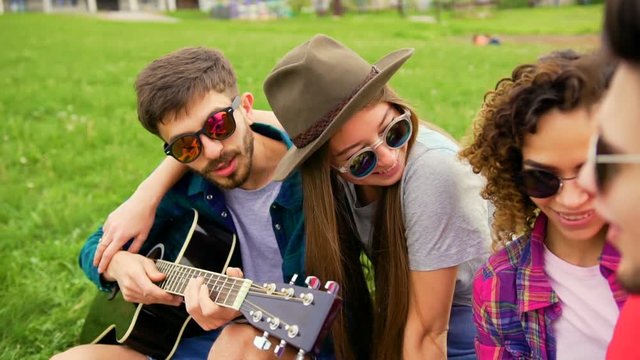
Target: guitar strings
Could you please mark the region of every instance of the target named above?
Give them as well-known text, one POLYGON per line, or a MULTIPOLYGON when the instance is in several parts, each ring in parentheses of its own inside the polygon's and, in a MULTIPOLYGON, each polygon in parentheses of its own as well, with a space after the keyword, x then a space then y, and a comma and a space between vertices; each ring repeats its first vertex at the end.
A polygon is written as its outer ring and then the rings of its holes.
MULTIPOLYGON (((198 269, 187 267, 180 264, 170 263, 163 261, 161 265, 168 265, 172 268, 167 272, 167 276, 173 279, 165 279, 164 283, 166 282, 168 286, 177 285, 181 285, 176 283, 177 280, 182 280, 196 276, 193 275, 201 275, 208 280, 208 284, 215 276, 216 282, 221 279, 225 280, 221 286, 223 289, 229 287, 227 280, 232 279, 235 281, 245 281, 245 279, 236 278, 198 269), (174 280, 172 285, 170 282, 174 280), (172 271, 176 269, 179 271, 172 271)), ((259 294, 270 295, 267 289, 252 282, 250 287, 257 292, 249 292, 252 294, 261 295, 259 294)), ((286 292, 273 291, 272 294, 286 296, 286 292)), ((160 266, 161 271, 168 266, 160 266)))
MULTIPOLYGON (((173 279, 173 283, 168 286, 177 285, 185 285, 182 287, 186 287, 186 284, 178 283, 178 281, 193 278, 199 275, 207 279, 208 283, 215 278, 217 283, 220 279, 224 280, 223 284, 218 286, 224 288, 228 287, 228 279, 234 279, 234 281, 245 281, 245 279, 234 278, 220 274, 215 273, 187 267, 183 266, 177 266, 167 271, 167 276, 173 278, 168 281, 170 284, 173 279), (172 270, 177 269, 177 272, 172 270)), ((254 283, 251 283, 251 288, 258 291, 264 291, 264 288, 259 286, 254 283)))
MULTIPOLYGON (((209 271, 193 268, 180 264, 173 263, 162 260, 157 261, 166 266, 163 267, 170 267, 169 271, 168 276, 176 267, 182 276, 185 272, 191 272, 205 274, 210 274, 214 276, 229 278, 234 278, 229 276, 209 271)), ((263 288, 253 283, 252 282, 252 287, 259 290, 263 288)), ((180 279, 175 279, 178 280, 180 279)))
MULTIPOLYGON (((223 302, 227 306, 227 300, 232 295, 234 299, 239 294, 243 284, 246 279, 235 278, 212 272, 197 269, 178 264, 163 261, 157 266, 161 270, 168 270, 167 277, 162 283, 173 280, 173 284, 179 284, 181 289, 179 295, 183 295, 187 284, 183 280, 180 285, 177 281, 194 277, 194 274, 201 275, 206 280, 207 286, 210 290, 210 296, 213 292, 217 292, 215 301, 219 303, 218 298, 224 293, 226 296, 223 302), (224 280, 220 286, 216 284, 222 279, 224 280), (212 283, 210 282, 215 279, 213 286, 209 287, 212 283), (233 279, 233 284, 227 281, 233 279)), ((250 313, 253 311, 260 311, 269 319, 279 319, 281 325, 286 331, 291 325, 277 317, 267 310, 245 298, 239 308, 250 313)), ((254 291, 248 290, 246 293, 263 297, 280 298, 284 297, 290 300, 302 302, 303 300, 282 292, 275 291, 270 295, 264 287, 251 283, 251 287, 254 291)))
MULTIPOLYGON (((224 276, 211 272, 203 272, 204 277, 207 281, 207 285, 211 285, 211 280, 216 279, 216 284, 222 277, 225 280, 223 284, 216 287, 215 283, 210 289, 210 293, 216 290, 217 294, 215 301, 219 303, 218 299, 224 292, 221 290, 228 290, 226 293, 226 297, 223 303, 227 305, 226 301, 230 295, 237 296, 242 288, 242 284, 237 284, 237 280, 244 281, 244 279, 235 278, 224 276), (228 279, 233 279, 235 283, 231 284, 226 283, 228 279)), ((183 279, 193 277, 191 273, 198 273, 202 272, 195 269, 184 266, 175 266, 172 270, 177 269, 177 275, 175 270, 166 276, 180 277, 183 279)), ((260 311, 269 318, 276 318, 276 316, 267 310, 252 302, 247 299, 245 299, 240 306, 240 309, 251 311, 260 311)), ((281 298, 278 296, 269 294, 265 292, 254 292, 248 291, 248 293, 275 298, 281 298)), ((281 323, 284 327, 291 326, 287 322, 281 321, 281 323)), ((301 301, 303 300, 291 296, 289 300, 301 301)), ((163 270, 167 266, 159 266, 160 270, 163 270)), ((181 292, 184 293, 184 288, 187 285, 183 283, 183 288, 181 292)), ((256 286, 256 288, 263 290, 262 287, 256 286)), ((172 263, 162 262, 166 265, 172 263)))
MULTIPOLYGON (((172 263, 159 260, 159 270, 169 270, 166 272, 167 278, 160 284, 171 288, 170 291, 178 286, 180 290, 179 295, 183 295, 187 283, 181 282, 180 284, 179 280, 185 280, 196 276, 193 275, 201 275, 207 280, 207 284, 211 286, 211 281, 215 279, 216 281, 213 285, 218 293, 217 300, 221 293, 225 293, 228 300, 229 294, 238 295, 243 284, 246 279, 235 278, 216 273, 188 267, 180 264, 172 263), (232 285, 227 281, 231 279, 235 280, 232 285), (220 286, 216 284, 222 279, 224 280, 220 286), (237 281, 242 281, 238 285, 237 281)), ((267 289, 252 282, 248 293, 254 295, 273 298, 287 298, 296 301, 301 302, 304 300, 289 295, 285 292, 275 290, 270 293, 267 289)))

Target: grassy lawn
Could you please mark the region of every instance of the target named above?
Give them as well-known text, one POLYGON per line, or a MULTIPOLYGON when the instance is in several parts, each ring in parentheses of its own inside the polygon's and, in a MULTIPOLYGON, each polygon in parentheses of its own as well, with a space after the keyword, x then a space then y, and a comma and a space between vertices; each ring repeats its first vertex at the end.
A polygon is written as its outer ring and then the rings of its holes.
POLYGON ((0 359, 43 359, 74 344, 94 291, 77 266, 77 254, 86 237, 102 223, 107 214, 129 195, 141 179, 163 158, 160 141, 147 133, 137 122, 133 84, 137 72, 153 59, 184 46, 208 46, 222 49, 238 72, 241 91, 254 92, 259 109, 268 107, 261 89, 263 80, 280 56, 315 33, 323 32, 339 39, 373 62, 391 50, 402 47, 416 47, 415 55, 392 80, 392 85, 417 108, 422 117, 437 123, 459 138, 465 133, 481 103, 483 94, 517 65, 556 48, 592 49, 596 46, 602 6, 498 11, 483 19, 443 14, 441 24, 430 24, 398 18, 396 14, 349 15, 340 19, 305 16, 277 22, 216 21, 192 14, 176 14, 182 20, 176 23, 144 23, 116 22, 82 15, 6 14, 0 16, 0 216, 0 324, 0 359), (492 33, 504 39, 501 46, 475 47, 470 44, 473 33, 492 33))

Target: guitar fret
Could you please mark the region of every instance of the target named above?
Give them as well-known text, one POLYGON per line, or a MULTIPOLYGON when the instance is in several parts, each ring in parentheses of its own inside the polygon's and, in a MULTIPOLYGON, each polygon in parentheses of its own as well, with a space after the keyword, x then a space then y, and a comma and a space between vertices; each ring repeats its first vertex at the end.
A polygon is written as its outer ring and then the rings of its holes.
POLYGON ((176 266, 179 270, 179 276, 178 280, 179 280, 176 284, 177 288, 176 289, 183 295, 189 278, 188 269, 186 269, 181 266, 176 266))
MULTIPOLYGON (((165 273, 165 271, 164 262, 158 261, 156 262, 156 266, 160 272, 165 273)), ((167 278, 166 276, 161 283, 158 285, 160 288, 165 289, 164 284, 166 282, 167 278)))
MULTIPOLYGON (((228 299, 233 287, 233 285, 230 285, 225 287, 226 294, 225 295, 224 300, 223 300, 220 302, 224 305, 228 305, 227 302, 228 299)), ((232 280, 230 278, 226 278, 228 279, 225 279, 225 285, 226 285, 228 280, 232 280)))
POLYGON ((205 278, 207 274, 206 272, 198 269, 195 269, 196 275, 195 277, 201 277, 205 278))
POLYGON ((192 268, 188 268, 186 272, 186 275, 182 283, 182 294, 185 291, 189 281, 192 278, 194 278, 194 274, 198 273, 192 268))
POLYGON ((216 273, 162 260, 157 260, 156 267, 167 276, 160 284, 160 287, 172 293, 184 296, 185 291, 189 281, 191 278, 204 277, 204 283, 209 289, 210 298, 216 303, 220 305, 233 308, 238 310, 251 286, 252 281, 228 277, 228 276, 216 273))
POLYGON ((169 274, 171 277, 168 285, 168 289, 172 292, 181 294, 183 293, 178 291, 177 285, 179 285, 179 276, 180 270, 179 266, 175 265, 170 267, 169 274))
POLYGON ((188 280, 188 276, 185 276, 185 269, 182 265, 176 264, 174 273, 175 275, 174 280, 172 284, 172 286, 175 292, 181 294, 179 295, 184 295, 184 291, 186 287, 186 284, 188 280))
POLYGON ((182 287, 183 279, 183 269, 177 264, 173 265, 172 274, 171 288, 174 293, 183 294, 184 294, 182 287))
MULTIPOLYGON (((218 295, 216 297, 214 301, 217 303, 220 303, 220 301, 218 300, 220 296, 221 292, 222 291, 218 291, 218 295)), ((225 276, 224 281, 222 285, 222 290, 224 290, 224 286, 225 286, 227 282, 227 278, 225 276)))
POLYGON ((215 276, 215 281, 212 287, 209 292, 211 298, 212 295, 213 297, 213 292, 217 292, 217 285, 219 278, 218 276, 215 276))
POLYGON ((233 279, 233 283, 230 288, 226 295, 224 302, 224 304, 228 306, 227 300, 228 300, 230 295, 231 295, 231 292, 234 288, 236 284, 237 280, 235 279, 233 279))
POLYGON ((204 284, 206 285, 209 290, 209 295, 211 291, 210 290, 211 288, 210 284, 212 276, 210 274, 209 276, 205 276, 205 280, 204 284))
POLYGON ((168 290, 168 285, 171 279, 170 275, 169 275, 171 268, 169 263, 162 261, 157 261, 157 263, 156 264, 159 270, 160 271, 166 275, 164 280, 160 283, 160 287, 166 290, 168 290))

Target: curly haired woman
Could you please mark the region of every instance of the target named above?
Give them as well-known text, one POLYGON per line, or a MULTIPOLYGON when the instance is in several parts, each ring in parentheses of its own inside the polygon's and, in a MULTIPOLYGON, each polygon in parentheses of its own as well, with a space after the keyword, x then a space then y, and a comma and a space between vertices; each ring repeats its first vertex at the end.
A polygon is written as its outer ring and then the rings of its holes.
POLYGON ((591 108, 603 93, 610 71, 595 55, 581 56, 568 51, 549 55, 532 64, 518 66, 509 78, 499 81, 494 90, 487 94, 475 125, 473 142, 461 152, 476 172, 486 176, 487 183, 481 195, 495 204, 493 227, 493 247, 496 252, 476 274, 473 287, 473 304, 474 320, 477 328, 476 349, 479 359, 603 359, 621 306, 626 296, 614 279, 620 254, 606 242, 606 222, 594 212, 593 197, 575 181, 578 171, 586 160, 589 143, 596 128, 591 119, 591 108))

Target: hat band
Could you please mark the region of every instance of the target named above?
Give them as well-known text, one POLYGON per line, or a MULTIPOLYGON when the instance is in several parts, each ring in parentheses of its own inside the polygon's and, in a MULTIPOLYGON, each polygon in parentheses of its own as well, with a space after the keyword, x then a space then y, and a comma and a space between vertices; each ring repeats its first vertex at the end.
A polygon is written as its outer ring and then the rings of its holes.
POLYGON ((362 88, 365 85, 375 76, 381 71, 374 65, 369 74, 364 80, 349 96, 345 98, 331 110, 318 120, 310 127, 306 130, 298 135, 292 140, 298 149, 304 147, 319 137, 332 122, 336 116, 346 105, 362 88))

